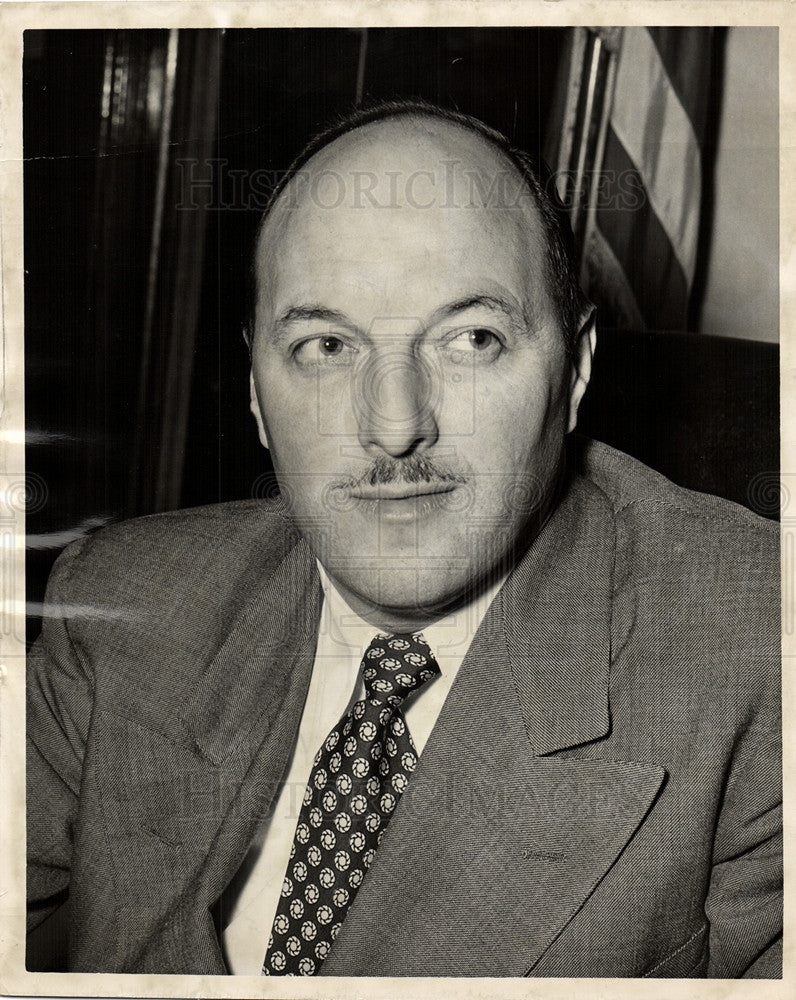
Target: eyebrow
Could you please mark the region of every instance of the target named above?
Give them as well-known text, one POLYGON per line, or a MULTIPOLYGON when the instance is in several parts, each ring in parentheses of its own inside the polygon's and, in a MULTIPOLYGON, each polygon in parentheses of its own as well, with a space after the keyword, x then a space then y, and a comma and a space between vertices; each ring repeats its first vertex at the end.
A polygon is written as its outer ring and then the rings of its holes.
POLYGON ((432 316, 435 321, 451 317, 472 308, 480 306, 503 313, 515 322, 525 321, 525 317, 522 311, 503 298, 486 294, 477 294, 462 298, 439 308, 432 316))
MULTIPOLYGON (((527 318, 524 311, 503 298, 488 294, 474 294, 459 299, 440 307, 433 312, 426 326, 430 327, 442 320, 450 318, 475 307, 483 307, 504 314, 514 323, 520 326, 527 325, 527 318)), ((349 327, 353 325, 350 319, 340 311, 315 304, 290 306, 276 322, 276 329, 279 333, 287 326, 295 322, 320 321, 344 325, 349 327)))
POLYGON ((347 317, 339 311, 316 305, 301 305, 289 308, 278 320, 276 324, 278 328, 299 321, 309 321, 316 320, 349 324, 347 317))

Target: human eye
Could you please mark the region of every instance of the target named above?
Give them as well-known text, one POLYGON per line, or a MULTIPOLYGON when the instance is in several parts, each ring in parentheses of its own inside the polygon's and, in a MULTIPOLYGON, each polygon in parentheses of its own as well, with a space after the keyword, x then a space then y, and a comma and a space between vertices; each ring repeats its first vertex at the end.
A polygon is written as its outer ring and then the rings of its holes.
POLYGON ((504 348, 504 342, 498 333, 491 329, 479 326, 473 326, 467 328, 454 331, 443 341, 443 349, 453 363, 477 363, 493 361, 501 354, 504 348))
POLYGON ((298 365, 305 368, 325 366, 346 366, 352 364, 357 353, 357 349, 344 338, 335 334, 325 334, 325 335, 306 338, 295 345, 291 352, 293 358, 298 365))

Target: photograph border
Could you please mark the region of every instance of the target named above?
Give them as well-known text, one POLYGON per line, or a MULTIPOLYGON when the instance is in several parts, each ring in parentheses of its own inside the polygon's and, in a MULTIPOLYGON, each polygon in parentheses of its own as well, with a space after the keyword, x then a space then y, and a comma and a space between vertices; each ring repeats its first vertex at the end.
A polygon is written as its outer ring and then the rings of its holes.
POLYGON ((786 998, 794 994, 794 909, 791 891, 785 891, 786 933, 782 980, 639 980, 599 979, 291 978, 278 982, 261 977, 31 973, 24 970, 25 796, 24 742, 25 478, 22 144, 22 34, 25 29, 88 28, 357 27, 631 25, 766 25, 779 27, 780 121, 780 389, 783 621, 783 666, 784 768, 786 783, 786 888, 792 887, 793 776, 796 771, 793 725, 796 690, 791 669, 796 652, 793 630, 796 569, 796 418, 790 413, 796 380, 796 185, 796 30, 796 7, 782 0, 661 1, 548 2, 538 0, 480 3, 452 0, 272 0, 268 2, 132 2, 4 3, 0 9, 0 259, 2 263, 0 373, 0 475, 3 485, 0 526, 3 542, 0 575, 0 801, 7 804, 2 835, 2 891, 0 895, 0 994, 32 996, 203 997, 338 997, 411 998, 428 995, 438 998, 567 998, 578 996, 664 1000, 703 998, 786 998))

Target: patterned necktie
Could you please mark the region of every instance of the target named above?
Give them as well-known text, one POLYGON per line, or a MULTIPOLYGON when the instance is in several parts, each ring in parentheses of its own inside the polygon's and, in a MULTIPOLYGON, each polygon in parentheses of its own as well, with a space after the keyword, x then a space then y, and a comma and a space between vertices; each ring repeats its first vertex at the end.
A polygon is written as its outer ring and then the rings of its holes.
POLYGON ((365 698, 356 702, 329 734, 315 758, 305 794, 263 968, 264 975, 315 975, 330 951, 346 913, 370 865, 398 801, 419 760, 400 708, 408 695, 441 672, 422 635, 379 635, 368 645, 361 666, 365 687, 365 698))

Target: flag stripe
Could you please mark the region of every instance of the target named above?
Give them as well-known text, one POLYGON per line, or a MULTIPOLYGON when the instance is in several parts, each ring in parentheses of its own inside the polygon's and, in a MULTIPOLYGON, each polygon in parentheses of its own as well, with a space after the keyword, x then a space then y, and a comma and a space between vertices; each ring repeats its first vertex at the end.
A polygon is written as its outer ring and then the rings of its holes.
POLYGON ((683 29, 653 27, 648 29, 651 38, 659 54, 671 83, 692 124, 696 136, 701 145, 706 126, 709 103, 705 98, 710 92, 712 65, 713 28, 708 27, 683 29))
POLYGON ((603 164, 604 175, 609 183, 605 186, 604 208, 597 207, 596 223, 624 268, 646 326, 653 329, 686 329, 689 288, 689 284, 665 230, 646 194, 644 179, 637 169, 613 130, 609 126, 603 164))
POLYGON ((646 28, 626 28, 624 32, 611 119, 613 131, 624 147, 631 162, 641 175, 651 204, 668 235, 689 287, 693 279, 696 259, 701 185, 700 150, 690 119, 672 86, 657 49, 646 28))

